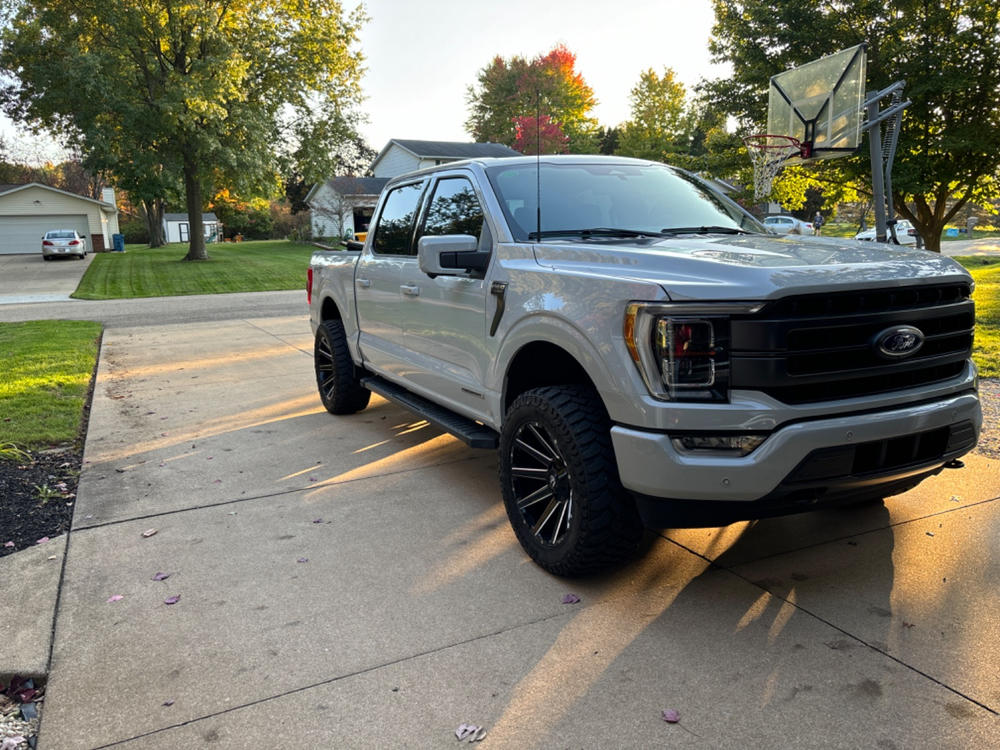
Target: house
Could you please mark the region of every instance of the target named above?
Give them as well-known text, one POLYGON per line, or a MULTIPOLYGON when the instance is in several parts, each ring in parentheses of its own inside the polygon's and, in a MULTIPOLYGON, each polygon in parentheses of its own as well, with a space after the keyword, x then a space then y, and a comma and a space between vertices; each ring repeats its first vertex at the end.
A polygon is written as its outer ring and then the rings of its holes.
POLYGON ((412 171, 453 161, 473 158, 522 156, 519 152, 501 144, 491 143, 470 143, 438 141, 391 139, 372 162, 371 171, 375 177, 390 178, 412 171))
MULTIPOLYGON (((165 213, 163 218, 164 236, 167 243, 178 243, 189 242, 190 236, 190 225, 188 213, 165 213)), ((214 213, 210 212, 202 214, 204 236, 207 242, 219 241, 222 237, 223 226, 214 213)))
POLYGON ((0 184, 0 254, 41 253, 41 235, 53 229, 72 229, 88 239, 89 251, 98 252, 113 249, 112 235, 119 233, 118 216, 113 188, 104 188, 101 201, 35 182, 21 185, 0 184))
POLYGON ((380 193, 389 178, 370 178, 345 176, 332 178, 322 183, 318 183, 311 188, 305 199, 311 210, 311 222, 312 236, 316 238, 326 237, 341 238, 365 231, 370 221, 380 193))

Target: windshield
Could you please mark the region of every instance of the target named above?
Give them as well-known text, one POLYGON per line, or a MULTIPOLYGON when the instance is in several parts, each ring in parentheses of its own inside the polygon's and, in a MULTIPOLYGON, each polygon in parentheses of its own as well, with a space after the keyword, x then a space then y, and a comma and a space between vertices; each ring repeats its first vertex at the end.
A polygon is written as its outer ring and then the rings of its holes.
POLYGON ((692 175, 665 165, 617 163, 543 163, 539 176, 535 164, 499 165, 487 169, 488 176, 517 241, 528 241, 537 237, 537 195, 541 193, 541 231, 543 237, 579 233, 589 238, 607 238, 620 229, 623 237, 643 234, 675 236, 680 233, 766 231, 751 215, 692 175))

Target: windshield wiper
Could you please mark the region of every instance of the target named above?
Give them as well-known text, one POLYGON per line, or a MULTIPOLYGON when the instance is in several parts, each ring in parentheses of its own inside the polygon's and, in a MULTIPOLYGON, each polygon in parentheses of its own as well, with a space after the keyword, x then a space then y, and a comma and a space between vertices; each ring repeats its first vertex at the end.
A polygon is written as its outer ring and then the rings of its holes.
POLYGON ((669 227, 661 230, 664 236, 668 236, 680 234, 751 234, 746 230, 734 227, 712 226, 702 226, 698 227, 669 227))
POLYGON ((579 236, 585 238, 590 236, 605 237, 668 237, 672 234, 648 230, 639 230, 623 228, 595 227, 596 228, 565 229, 547 230, 540 232, 535 231, 528 234, 528 239, 535 239, 560 236, 579 236))

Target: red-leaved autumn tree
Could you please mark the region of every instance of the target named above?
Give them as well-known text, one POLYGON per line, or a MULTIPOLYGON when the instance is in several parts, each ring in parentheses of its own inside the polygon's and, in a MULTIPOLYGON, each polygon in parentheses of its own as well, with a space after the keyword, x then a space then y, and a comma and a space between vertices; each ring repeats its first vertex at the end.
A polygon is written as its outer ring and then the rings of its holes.
POLYGON ((517 117, 514 122, 516 135, 512 148, 526 155, 561 153, 568 153, 569 149, 568 145, 569 140, 558 123, 554 122, 548 115, 543 115, 537 118, 532 116, 517 117))
MULTIPOLYGON (((576 56, 563 45, 558 45, 547 54, 530 59, 515 56, 507 60, 498 56, 477 73, 477 85, 468 87, 467 96, 470 113, 465 126, 475 140, 501 143, 518 149, 519 125, 523 131, 526 120, 545 122, 558 129, 564 140, 554 139, 543 145, 542 153, 571 151, 575 153, 595 153, 598 149, 599 123, 589 115, 596 103, 593 91, 575 68, 576 56)), ((534 137, 522 142, 534 154, 534 137)), ((539 135, 544 137, 548 126, 543 126, 539 135)))

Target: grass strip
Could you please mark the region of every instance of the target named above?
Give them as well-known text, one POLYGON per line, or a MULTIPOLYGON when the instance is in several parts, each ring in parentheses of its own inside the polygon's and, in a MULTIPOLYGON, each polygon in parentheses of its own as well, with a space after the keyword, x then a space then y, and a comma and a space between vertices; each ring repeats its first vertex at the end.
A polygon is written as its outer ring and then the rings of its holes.
POLYGON ((16 458, 16 449, 36 449, 73 443, 80 435, 84 407, 97 357, 101 324, 96 322, 53 320, 0 324, 0 359, 4 373, 0 383, 0 457, 10 452, 16 458))
POLYGON ((973 298, 976 304, 976 329, 973 356, 982 377, 995 378, 1000 377, 1000 256, 963 256, 955 257, 973 276, 976 286, 973 298))
POLYGON ((155 249, 129 245, 125 253, 102 253, 96 255, 72 297, 80 299, 111 299, 304 289, 307 267, 314 247, 308 244, 283 240, 209 244, 208 249, 209 261, 183 262, 187 249, 187 244, 174 244, 155 249))

